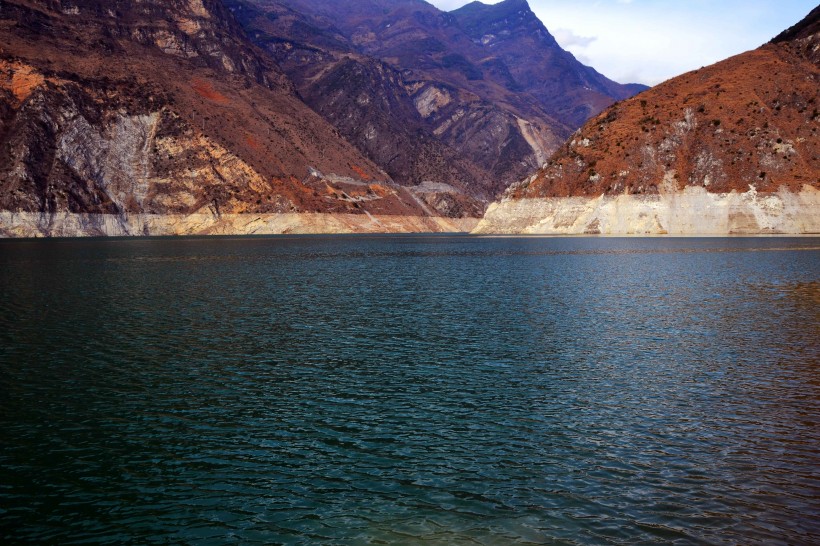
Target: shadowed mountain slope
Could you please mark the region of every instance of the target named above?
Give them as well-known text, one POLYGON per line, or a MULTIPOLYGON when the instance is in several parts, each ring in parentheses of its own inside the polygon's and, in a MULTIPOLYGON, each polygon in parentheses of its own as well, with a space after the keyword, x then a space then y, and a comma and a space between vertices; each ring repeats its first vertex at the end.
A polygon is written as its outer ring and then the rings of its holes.
POLYGON ((476 60, 478 66, 502 81, 508 88, 526 92, 535 97, 551 114, 568 126, 577 127, 614 101, 624 99, 647 88, 641 84, 623 85, 606 78, 592 68, 584 65, 560 47, 544 25, 531 10, 526 0, 507 0, 490 6, 475 1, 451 13, 475 44, 480 44, 486 56, 476 60))

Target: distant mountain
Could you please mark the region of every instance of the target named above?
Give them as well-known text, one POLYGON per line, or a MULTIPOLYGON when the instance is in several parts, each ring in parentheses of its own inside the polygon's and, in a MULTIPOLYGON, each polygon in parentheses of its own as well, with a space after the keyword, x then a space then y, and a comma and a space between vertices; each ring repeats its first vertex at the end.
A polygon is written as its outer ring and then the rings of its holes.
POLYGON ((294 82, 303 100, 337 128, 340 133, 386 171, 397 183, 407 186, 432 209, 446 215, 481 216, 487 202, 499 191, 498 184, 487 172, 461 157, 435 135, 425 123, 403 83, 402 74, 392 67, 376 59, 356 52, 355 47, 334 29, 324 24, 320 18, 306 16, 278 3, 266 2, 263 8, 247 3, 229 2, 228 4, 256 42, 270 52, 294 82))
MULTIPOLYGON (((293 81, 304 99, 396 180, 413 186, 425 182, 450 184, 482 202, 538 168, 566 136, 591 114, 637 90, 611 82, 578 62, 552 42, 555 50, 533 58, 533 62, 495 52, 495 44, 488 45, 469 33, 486 20, 503 27, 503 21, 479 15, 495 6, 446 14, 426 2, 414 0, 358 0, 341 3, 323 0, 229 0, 229 6, 258 45, 268 49, 293 81), (550 78, 568 82, 536 95, 535 72, 550 73, 550 78)), ((498 7, 526 9, 528 27, 509 19, 509 49, 530 47, 530 32, 548 33, 524 2, 505 1, 498 7)))
POLYGON ((470 3, 452 13, 459 25, 482 50, 491 54, 474 60, 481 69, 491 74, 512 90, 526 92, 537 98, 549 113, 570 127, 577 127, 615 101, 624 99, 648 88, 639 84, 623 85, 608 79, 593 69, 580 63, 568 52, 562 49, 544 25, 531 10, 526 0, 506 0, 497 4, 487 5, 477 2, 470 3))
POLYGON ((510 189, 502 204, 492 206, 479 229, 483 231, 643 233, 820 233, 820 96, 820 7, 800 23, 763 47, 677 77, 609 108, 580 128, 536 175, 510 189))
MULTIPOLYGON (((316 212, 360 216, 353 224, 371 224, 374 230, 413 229, 380 225, 375 215, 424 218, 435 214, 414 195, 399 186, 297 97, 290 81, 263 51, 253 46, 231 14, 218 0, 3 0, 0 11, 0 234, 114 234, 278 230, 266 216, 251 217, 257 224, 233 225, 237 216, 316 212)), ((330 224, 314 229, 345 230, 345 225, 330 224)), ((452 216, 476 214, 453 208, 452 216)))

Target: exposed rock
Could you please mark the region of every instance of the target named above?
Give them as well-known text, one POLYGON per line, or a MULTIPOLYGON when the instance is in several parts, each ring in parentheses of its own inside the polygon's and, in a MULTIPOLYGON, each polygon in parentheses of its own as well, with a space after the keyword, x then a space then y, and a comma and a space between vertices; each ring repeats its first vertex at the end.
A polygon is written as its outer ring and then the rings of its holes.
POLYGON ((452 218, 421 216, 384 215, 331 213, 232 214, 195 213, 186 215, 172 214, 126 214, 122 215, 104 214, 84 214, 63 212, 51 213, 40 213, 0 211, 0 237, 74 237, 99 236, 231 235, 302 234, 337 233, 371 233, 468 232, 476 226, 478 220, 474 218, 452 218))
POLYGON ((649 195, 613 195, 511 199, 492 204, 474 231, 479 234, 531 234, 564 235, 595 234, 610 235, 705 235, 750 234, 820 234, 820 191, 809 185, 798 192, 792 192, 784 188, 775 193, 759 193, 752 189, 746 192, 712 193, 703 188, 688 187, 681 191, 649 195))

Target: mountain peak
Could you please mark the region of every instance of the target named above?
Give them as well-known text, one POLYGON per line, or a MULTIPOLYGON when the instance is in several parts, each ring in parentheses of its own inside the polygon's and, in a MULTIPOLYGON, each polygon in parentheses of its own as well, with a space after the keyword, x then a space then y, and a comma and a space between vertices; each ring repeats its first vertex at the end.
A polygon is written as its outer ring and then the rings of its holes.
MULTIPOLYGON (((527 0, 505 0, 499 3, 490 5, 476 1, 450 13, 458 19, 464 31, 475 40, 481 40, 485 35, 500 36, 510 36, 512 32, 518 30, 546 37, 552 38, 543 24, 531 10, 527 0)), ((549 42, 555 41, 548 38, 549 42)))
POLYGON ((527 0, 505 0, 501 2, 493 5, 498 8, 503 7, 509 9, 513 8, 518 9, 522 9, 531 10, 527 0))
POLYGON ((486 4, 477 0, 451 12, 455 14, 462 14, 483 12, 504 13, 513 13, 519 11, 532 12, 527 0, 507 0, 494 4, 486 4))

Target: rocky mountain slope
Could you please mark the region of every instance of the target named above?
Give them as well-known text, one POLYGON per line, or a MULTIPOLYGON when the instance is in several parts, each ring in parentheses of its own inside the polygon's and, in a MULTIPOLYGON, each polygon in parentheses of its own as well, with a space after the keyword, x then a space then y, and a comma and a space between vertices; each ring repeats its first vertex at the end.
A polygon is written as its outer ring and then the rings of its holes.
POLYGON ((439 216, 414 194, 399 186, 297 97, 290 81, 265 53, 255 47, 219 0, 4 0, 0 6, 0 235, 35 235, 229 233, 298 231, 399 230, 448 230, 464 228, 439 216))
POLYGON ((607 80, 562 51, 523 0, 507 0, 497 6, 471 5, 469 10, 446 13, 420 0, 356 0, 344 3, 324 0, 229 0, 228 4, 256 43, 271 52, 308 103, 396 180, 414 186, 426 182, 428 187, 448 185, 482 202, 500 193, 507 185, 536 170, 581 121, 614 101, 637 91, 607 80), (485 43, 481 28, 507 36, 496 43, 485 43), (529 50, 536 43, 542 55, 523 58, 510 52, 529 50), (520 14, 517 18, 498 18, 498 10, 520 14), (545 81, 562 83, 549 88, 545 81), (502 42, 504 51, 495 51, 502 42))
POLYGON ((820 233, 820 96, 819 28, 820 8, 816 8, 804 21, 763 47, 683 75, 611 107, 580 128, 537 174, 510 189, 502 202, 492 206, 477 230, 482 232, 581 233, 820 233))

